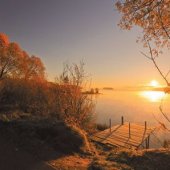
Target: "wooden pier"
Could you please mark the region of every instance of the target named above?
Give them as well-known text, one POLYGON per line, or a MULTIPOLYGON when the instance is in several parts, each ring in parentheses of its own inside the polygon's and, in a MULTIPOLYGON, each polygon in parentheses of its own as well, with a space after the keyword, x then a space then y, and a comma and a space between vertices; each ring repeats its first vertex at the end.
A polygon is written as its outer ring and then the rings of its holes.
POLYGON ((119 147, 129 148, 138 149, 141 147, 145 148, 149 148, 150 138, 151 133, 156 130, 156 127, 148 127, 146 121, 143 125, 141 124, 125 122, 124 124, 124 120, 123 117, 122 117, 120 125, 112 126, 111 125, 111 120, 109 120, 110 126, 111 127, 103 131, 101 131, 93 135, 91 139, 102 144, 114 146, 119 147))

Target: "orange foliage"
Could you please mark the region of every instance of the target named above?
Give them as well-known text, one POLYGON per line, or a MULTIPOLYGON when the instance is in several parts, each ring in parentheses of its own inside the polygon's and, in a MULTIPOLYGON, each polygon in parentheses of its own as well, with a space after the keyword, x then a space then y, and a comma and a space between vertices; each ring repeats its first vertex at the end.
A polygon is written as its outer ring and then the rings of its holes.
POLYGON ((9 43, 8 37, 4 34, 0 34, 0 48, 4 48, 3 47, 8 45, 9 43))
MULTIPOLYGON (((146 40, 148 41, 153 40, 156 45, 156 46, 161 47, 165 46, 170 47, 170 1, 168 0, 162 0, 164 1, 156 0, 117 0, 116 5, 117 9, 119 10, 122 15, 122 16, 121 20, 119 24, 121 28, 126 29, 131 29, 133 25, 140 26, 143 30, 143 34, 142 41, 146 42, 146 40)), ((148 44, 143 44, 146 45, 148 44)))
POLYGON ((18 44, 13 42, 9 42, 8 38, 6 35, 2 34, 0 34, 0 80, 6 78, 6 77, 19 78, 29 79, 40 80, 44 80, 45 78, 45 67, 39 57, 33 56, 30 57, 26 52, 22 50, 18 44))
POLYGON ((21 70, 20 76, 25 79, 44 79, 45 73, 45 68, 42 62, 39 57, 33 56, 29 57, 29 55, 24 51, 22 55, 23 59, 22 59, 21 63, 20 67, 21 66, 20 70, 21 70))

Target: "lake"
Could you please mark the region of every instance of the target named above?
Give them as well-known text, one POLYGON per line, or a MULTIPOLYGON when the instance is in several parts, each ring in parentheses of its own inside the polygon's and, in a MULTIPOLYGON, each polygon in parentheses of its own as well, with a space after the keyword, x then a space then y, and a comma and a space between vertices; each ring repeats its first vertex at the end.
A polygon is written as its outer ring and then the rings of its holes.
MULTIPOLYGON (((124 121, 144 124, 145 121, 147 121, 147 125, 150 126, 157 126, 159 125, 159 121, 163 123, 169 128, 170 128, 170 122, 167 121, 160 111, 159 107, 162 106, 164 112, 170 117, 170 95, 165 95, 165 93, 160 91, 118 91, 106 90, 102 90, 99 92, 103 93, 96 96, 96 104, 97 122, 100 123, 109 125, 109 119, 113 120, 112 121, 112 125, 120 124, 121 120, 121 116, 124 116, 124 121)), ((157 135, 162 142, 165 140, 170 140, 170 133, 167 131, 163 130, 159 130, 156 135, 157 135)), ((155 148, 157 144, 152 144, 155 148)))

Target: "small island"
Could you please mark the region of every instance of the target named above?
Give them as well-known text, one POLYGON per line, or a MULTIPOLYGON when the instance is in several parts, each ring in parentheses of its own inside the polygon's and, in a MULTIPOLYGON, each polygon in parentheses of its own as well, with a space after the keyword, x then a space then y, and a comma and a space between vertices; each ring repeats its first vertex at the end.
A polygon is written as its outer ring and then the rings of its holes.
POLYGON ((114 90, 114 88, 110 87, 104 87, 103 90, 114 90))
POLYGON ((99 89, 97 88, 91 88, 90 90, 82 92, 84 93, 82 94, 100 94, 99 91, 99 89))

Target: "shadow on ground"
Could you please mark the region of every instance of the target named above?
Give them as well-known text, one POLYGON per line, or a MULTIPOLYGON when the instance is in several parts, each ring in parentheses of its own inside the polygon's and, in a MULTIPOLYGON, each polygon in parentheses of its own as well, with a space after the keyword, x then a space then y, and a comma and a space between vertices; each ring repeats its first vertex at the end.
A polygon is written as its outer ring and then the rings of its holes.
POLYGON ((132 157, 127 164, 128 164, 135 169, 144 170, 142 169, 151 170, 169 170, 170 168, 170 152, 166 150, 163 150, 159 149, 161 150, 146 151, 141 155, 137 155, 132 157))
POLYGON ((0 169, 5 170, 35 170, 33 169, 40 170, 52 170, 53 168, 47 163, 48 161, 60 158, 65 155, 71 154, 76 152, 80 152, 83 141, 80 135, 67 126, 63 123, 49 120, 15 120, 7 122, 4 121, 0 121, 0 169))
POLYGON ((107 161, 111 162, 118 163, 120 167, 126 167, 127 169, 144 170, 169 170, 170 168, 170 150, 161 148, 163 149, 157 149, 141 150, 137 151, 133 150, 123 150, 111 152, 107 157, 107 161))

